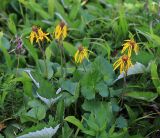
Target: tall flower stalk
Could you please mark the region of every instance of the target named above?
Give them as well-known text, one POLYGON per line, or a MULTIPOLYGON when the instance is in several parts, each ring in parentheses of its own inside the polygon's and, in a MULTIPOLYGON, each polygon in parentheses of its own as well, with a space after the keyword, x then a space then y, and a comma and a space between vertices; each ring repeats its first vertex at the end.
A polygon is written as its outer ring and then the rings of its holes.
POLYGON ((82 46, 79 46, 77 51, 76 52, 74 56, 75 63, 79 64, 80 63, 81 64, 82 63, 85 73, 86 72, 85 65, 84 67, 83 60, 85 59, 90 60, 88 59, 89 57, 89 53, 93 53, 91 51, 86 48, 82 46))
POLYGON ((62 78, 64 73, 63 69, 63 65, 65 62, 65 56, 64 52, 63 41, 67 36, 67 28, 66 24, 62 21, 56 26, 55 30, 54 35, 57 42, 57 44, 60 50, 61 58, 61 72, 62 78))
POLYGON ((126 87, 126 80, 128 69, 132 66, 133 66, 131 59, 132 51, 134 51, 136 55, 137 55, 139 51, 139 47, 137 43, 135 42, 134 38, 132 38, 128 40, 125 40, 125 43, 121 46, 123 46, 121 53, 124 54, 116 61, 115 62, 113 65, 114 70, 116 70, 118 67, 120 70, 120 74, 123 73, 124 73, 124 84, 126 87))
POLYGON ((31 43, 32 45, 35 40, 38 45, 41 52, 42 53, 45 66, 45 76, 48 77, 48 69, 47 65, 46 56, 44 51, 42 47, 42 44, 41 44, 46 38, 47 42, 50 42, 51 41, 48 36, 49 34, 50 33, 46 33, 41 30, 43 29, 36 27, 38 26, 34 26, 33 25, 32 30, 29 37, 31 43))

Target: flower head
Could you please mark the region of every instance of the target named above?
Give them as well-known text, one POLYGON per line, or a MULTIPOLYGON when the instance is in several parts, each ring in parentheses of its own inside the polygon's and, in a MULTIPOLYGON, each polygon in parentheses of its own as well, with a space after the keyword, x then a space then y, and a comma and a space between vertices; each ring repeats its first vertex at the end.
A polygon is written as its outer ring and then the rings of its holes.
POLYGON ((64 22, 60 22, 56 27, 55 32, 55 39, 59 41, 62 40, 64 40, 66 38, 67 34, 67 27, 65 23, 64 22))
POLYGON ((49 35, 49 33, 44 33, 41 28, 36 27, 38 26, 33 26, 32 28, 32 32, 30 33, 30 37, 29 38, 32 45, 33 43, 33 42, 35 39, 37 43, 40 41, 44 41, 45 38, 47 41, 51 41, 50 40, 47 35, 49 35))
POLYGON ((121 56, 113 65, 115 71, 119 66, 120 68, 120 73, 125 72, 126 74, 128 70, 132 65, 132 63, 130 57, 126 55, 122 55, 124 56, 121 56))
POLYGON ((138 44, 133 40, 135 39, 132 39, 128 40, 124 40, 127 41, 123 44, 123 48, 121 52, 122 53, 124 53, 128 48, 128 56, 131 57, 132 50, 137 54, 138 54, 139 48, 138 44))
POLYGON ((32 29, 32 30, 29 37, 31 44, 33 44, 33 41, 36 39, 38 39, 38 27, 37 26, 33 26, 32 29))
POLYGON ((14 42, 17 44, 16 49, 22 49, 23 45, 23 43, 21 37, 16 36, 16 38, 14 42))
POLYGON ((84 46, 80 46, 74 56, 74 59, 76 63, 82 63, 82 61, 86 58, 88 61, 88 57, 89 55, 88 54, 89 50, 88 49, 83 47, 84 46))
POLYGON ((47 41, 51 41, 50 40, 47 35, 49 35, 49 33, 44 33, 40 27, 38 30, 38 37, 36 41, 37 43, 40 39, 40 41, 44 41, 45 38, 47 41))

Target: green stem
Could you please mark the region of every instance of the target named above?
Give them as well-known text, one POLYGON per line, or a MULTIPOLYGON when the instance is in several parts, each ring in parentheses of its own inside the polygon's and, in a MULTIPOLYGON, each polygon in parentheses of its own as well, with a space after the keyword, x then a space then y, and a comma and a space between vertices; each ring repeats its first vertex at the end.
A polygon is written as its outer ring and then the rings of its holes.
MULTIPOLYGON (((75 133, 75 138, 77 138, 77 136, 79 132, 80 129, 78 128, 75 133)), ((83 123, 83 118, 82 116, 81 123, 83 123)))
POLYGON ((61 59, 61 75, 63 79, 63 55, 62 50, 60 45, 59 44, 60 49, 61 59))
POLYGON ((16 71, 16 75, 17 75, 19 64, 19 54, 17 54, 17 64, 16 71))
POLYGON ((121 104, 120 107, 122 107, 123 103, 124 93, 126 92, 126 88, 127 84, 126 81, 127 71, 124 71, 124 75, 123 80, 124 80, 123 89, 124 90, 122 94, 121 100, 121 104))
POLYGON ((40 43, 39 41, 38 44, 41 52, 42 53, 45 65, 45 76, 48 77, 48 69, 47 65, 46 58, 44 51, 42 48, 41 44, 40 43))
POLYGON ((83 62, 82 61, 83 68, 86 73, 86 69, 83 62))

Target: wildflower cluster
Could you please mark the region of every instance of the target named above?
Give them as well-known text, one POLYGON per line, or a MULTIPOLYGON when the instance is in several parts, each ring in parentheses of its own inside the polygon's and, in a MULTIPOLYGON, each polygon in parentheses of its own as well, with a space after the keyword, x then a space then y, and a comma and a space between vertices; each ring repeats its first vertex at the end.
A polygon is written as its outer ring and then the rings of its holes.
POLYGON ((123 73, 127 74, 128 69, 133 65, 131 59, 131 55, 133 50, 137 55, 139 50, 138 44, 134 41, 133 37, 132 39, 128 40, 125 40, 125 44, 124 42, 123 47, 121 53, 123 54, 113 65, 115 71, 117 68, 120 68, 120 73, 125 72, 123 73))
MULTIPOLYGON (((50 42, 51 41, 48 36, 49 34, 50 33, 46 33, 41 30, 43 29, 36 27, 38 26, 34 26, 33 25, 32 30, 29 37, 30 42, 32 45, 35 40, 38 45, 41 40, 41 42, 44 41, 46 38, 47 42, 50 42)), ((67 33, 68 29, 66 25, 62 20, 56 27, 54 33, 53 31, 53 36, 54 36, 56 41, 59 43, 63 41, 67 36, 67 33)), ((75 63, 82 63, 84 59, 87 59, 88 61, 89 53, 90 51, 86 48, 82 46, 79 46, 79 47, 74 56, 75 63)))
POLYGON ((50 40, 48 37, 49 33, 44 33, 41 28, 36 27, 38 26, 33 26, 32 28, 32 32, 30 33, 30 37, 29 38, 32 45, 33 43, 33 41, 36 40, 36 43, 39 43, 39 41, 44 41, 45 38, 47 41, 51 41, 50 40))

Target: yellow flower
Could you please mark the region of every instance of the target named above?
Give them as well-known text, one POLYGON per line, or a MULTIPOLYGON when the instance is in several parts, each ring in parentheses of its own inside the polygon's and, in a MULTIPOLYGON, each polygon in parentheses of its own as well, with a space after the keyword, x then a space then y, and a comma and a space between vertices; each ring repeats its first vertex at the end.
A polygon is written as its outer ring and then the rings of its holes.
POLYGON ((119 66, 120 68, 120 75, 122 72, 127 73, 128 69, 132 66, 132 63, 130 57, 126 55, 124 55, 120 57, 113 65, 114 70, 116 70, 119 66))
POLYGON ((49 41, 51 40, 46 36, 50 34, 48 33, 44 33, 40 27, 38 30, 38 37, 36 41, 37 43, 40 39, 40 41, 44 41, 45 38, 48 42, 49 41))
POLYGON ((64 22, 62 22, 56 26, 55 33, 55 39, 59 41, 62 40, 64 40, 66 38, 67 34, 67 27, 64 22))
POLYGON ((37 26, 33 26, 32 28, 32 32, 30 34, 29 39, 31 43, 32 45, 33 43, 33 41, 38 38, 38 33, 37 35, 38 31, 38 30, 37 26))
POLYGON ((88 49, 83 47, 84 46, 80 46, 74 56, 74 59, 76 63, 82 63, 82 61, 86 58, 88 61, 89 53, 88 55, 89 50, 88 49))
POLYGON ((123 44, 123 48, 121 52, 122 53, 124 53, 128 48, 128 56, 131 57, 132 50, 134 50, 135 53, 138 54, 139 48, 138 44, 133 40, 135 39, 130 39, 132 40, 124 40, 127 41, 123 44))
POLYGON ((33 42, 35 39, 38 44, 39 40, 42 41, 44 41, 45 38, 48 42, 49 41, 51 40, 46 36, 50 34, 48 33, 44 33, 41 28, 36 27, 38 26, 33 26, 32 29, 32 33, 31 31, 29 38, 32 45, 33 43, 33 42))

